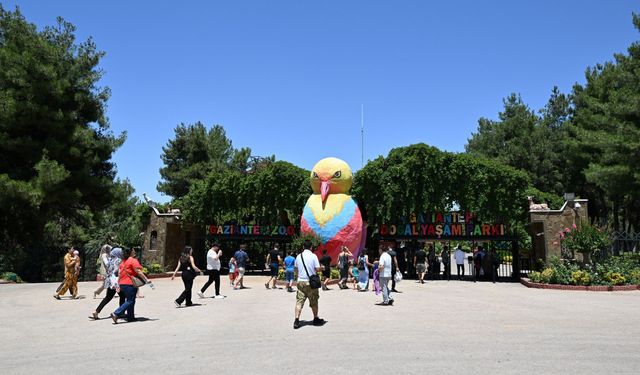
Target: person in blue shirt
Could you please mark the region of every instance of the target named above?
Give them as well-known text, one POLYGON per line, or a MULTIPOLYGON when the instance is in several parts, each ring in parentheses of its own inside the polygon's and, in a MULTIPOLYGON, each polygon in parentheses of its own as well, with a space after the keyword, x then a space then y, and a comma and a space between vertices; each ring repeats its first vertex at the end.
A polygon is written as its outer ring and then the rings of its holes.
POLYGON ((293 282, 294 277, 294 273, 295 257, 293 256, 293 252, 294 251, 290 250, 288 252, 288 256, 284 259, 285 271, 285 279, 287 283, 287 291, 289 292, 293 292, 292 284, 293 282))
POLYGON ((246 266, 249 261, 249 258, 246 252, 246 244, 240 244, 240 249, 235 252, 234 256, 236 263, 238 274, 235 285, 234 284, 234 289, 244 289, 243 281, 243 277, 245 273, 246 266))

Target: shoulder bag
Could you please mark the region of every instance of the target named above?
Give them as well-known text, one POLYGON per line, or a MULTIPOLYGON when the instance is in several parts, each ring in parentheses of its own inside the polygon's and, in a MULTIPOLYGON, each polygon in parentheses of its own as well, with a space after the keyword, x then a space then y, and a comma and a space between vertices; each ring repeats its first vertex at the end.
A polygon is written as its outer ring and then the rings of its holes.
POLYGON ((132 281, 133 286, 136 288, 138 288, 145 285, 147 283, 140 278, 136 276, 131 275, 128 271, 126 266, 125 264, 124 268, 132 281))
POLYGON ((318 289, 322 286, 321 281, 319 275, 315 274, 313 275, 309 275, 308 270, 304 261, 304 256, 301 252, 300 256, 303 263, 303 266, 307 275, 309 279, 309 284, 312 289, 318 289))

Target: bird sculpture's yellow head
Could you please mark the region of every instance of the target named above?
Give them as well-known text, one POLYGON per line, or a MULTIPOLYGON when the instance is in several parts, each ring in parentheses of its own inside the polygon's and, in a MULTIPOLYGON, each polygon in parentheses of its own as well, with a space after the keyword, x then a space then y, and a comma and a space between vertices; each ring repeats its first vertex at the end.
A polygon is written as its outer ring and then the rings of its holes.
POLYGON ((330 157, 323 159, 316 163, 311 172, 310 180, 312 189, 315 194, 321 194, 322 202, 325 202, 329 194, 346 194, 351 189, 353 174, 348 164, 339 158, 330 157))

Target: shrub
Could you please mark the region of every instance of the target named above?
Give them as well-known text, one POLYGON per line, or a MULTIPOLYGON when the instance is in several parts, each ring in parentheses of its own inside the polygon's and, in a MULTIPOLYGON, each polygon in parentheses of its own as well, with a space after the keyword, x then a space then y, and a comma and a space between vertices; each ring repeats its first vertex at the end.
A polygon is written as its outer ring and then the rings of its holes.
POLYGON ((576 263, 572 261, 559 259, 558 257, 551 257, 544 268, 542 272, 533 272, 529 274, 530 281, 555 284, 596 285, 613 285, 640 284, 640 255, 636 254, 624 254, 626 255, 610 257, 604 262, 591 265, 582 265, 582 268, 576 263))
POLYGON ((142 271, 145 275, 148 274, 148 268, 146 267, 142 267, 142 271))
POLYGON ((12 272, 4 272, 0 278, 5 280, 14 282, 18 283, 22 283, 23 281, 16 273, 12 272))
MULTIPOLYGON (((330 279, 339 279, 340 275, 339 270, 336 268, 331 268, 330 279)), ((278 280, 285 280, 285 270, 281 267, 278 272, 278 280)), ((294 270, 294 280, 297 279, 297 270, 294 270)))
POLYGON ((298 235, 293 236, 292 240, 291 247, 294 251, 301 251, 303 247, 303 243, 307 240, 310 241, 314 250, 318 248, 321 244, 320 238, 312 234, 306 233, 301 233, 298 235))
POLYGON ((149 266, 149 268, 150 272, 154 274, 161 273, 163 272, 163 268, 160 264, 156 263, 154 263, 149 266))
POLYGON ((578 285, 590 285, 591 281, 591 276, 589 272, 582 270, 576 270, 571 273, 571 279, 573 284, 578 285))
POLYGON ((535 283, 539 283, 542 282, 542 277, 540 272, 536 271, 533 271, 528 274, 530 280, 535 283))
POLYGON ((555 279, 555 273, 553 269, 551 268, 545 268, 540 274, 540 282, 545 283, 551 283, 551 281, 555 279))
POLYGON ((332 268, 331 271, 330 278, 333 279, 340 279, 340 271, 336 268, 332 268))
POLYGON ((571 283, 571 273, 579 268, 576 266, 564 261, 557 257, 551 257, 548 263, 547 267, 553 270, 552 276, 549 283, 556 284, 560 284, 567 285, 571 283))
POLYGON ((604 230, 593 225, 586 221, 577 226, 574 224, 573 228, 567 228, 559 233, 560 241, 562 244, 563 248, 584 254, 587 257, 593 253, 606 248, 610 245, 610 241, 608 233, 604 230))
MULTIPOLYGON (((282 266, 281 268, 279 268, 277 279, 283 281, 285 280, 285 270, 282 266)), ((294 269, 294 280, 297 279, 297 270, 294 269)))
POLYGON ((610 272, 612 271, 605 273, 604 279, 611 285, 624 285, 626 281, 626 279, 623 275, 618 272, 610 272))

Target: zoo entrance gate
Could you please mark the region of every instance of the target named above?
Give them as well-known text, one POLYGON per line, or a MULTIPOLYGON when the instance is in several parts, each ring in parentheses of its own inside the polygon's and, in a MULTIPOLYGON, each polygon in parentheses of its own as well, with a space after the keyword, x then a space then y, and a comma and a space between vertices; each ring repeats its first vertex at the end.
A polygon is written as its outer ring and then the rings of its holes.
MULTIPOLYGON (((470 243, 472 248, 476 245, 484 245, 485 251, 491 248, 495 248, 503 260, 498 269, 498 277, 502 280, 519 281, 520 277, 530 272, 532 263, 530 257, 521 258, 520 256, 517 237, 511 236, 475 236, 471 238, 467 236, 449 236, 443 238, 424 236, 418 237, 410 235, 402 235, 386 236, 375 234, 367 243, 370 255, 376 254, 371 250, 378 249, 381 243, 390 242, 395 242, 395 247, 397 250, 404 241, 404 255, 406 258, 406 272, 410 277, 416 274, 413 268, 413 257, 416 251, 426 243, 448 243, 450 248, 450 253, 452 257, 455 250, 453 245, 460 243, 470 243), (511 260, 505 259, 505 255, 511 255, 511 260), (489 248, 485 245, 490 244, 489 248)), ((473 263, 467 259, 473 254, 468 253, 464 264, 467 271, 464 275, 473 275, 474 270, 473 263)), ((482 267, 486 274, 490 271, 492 266, 488 263, 488 257, 485 257, 482 267)), ((454 278, 456 278, 455 267, 450 275, 454 278)), ((454 267, 455 262, 452 258, 450 266, 454 267)))

